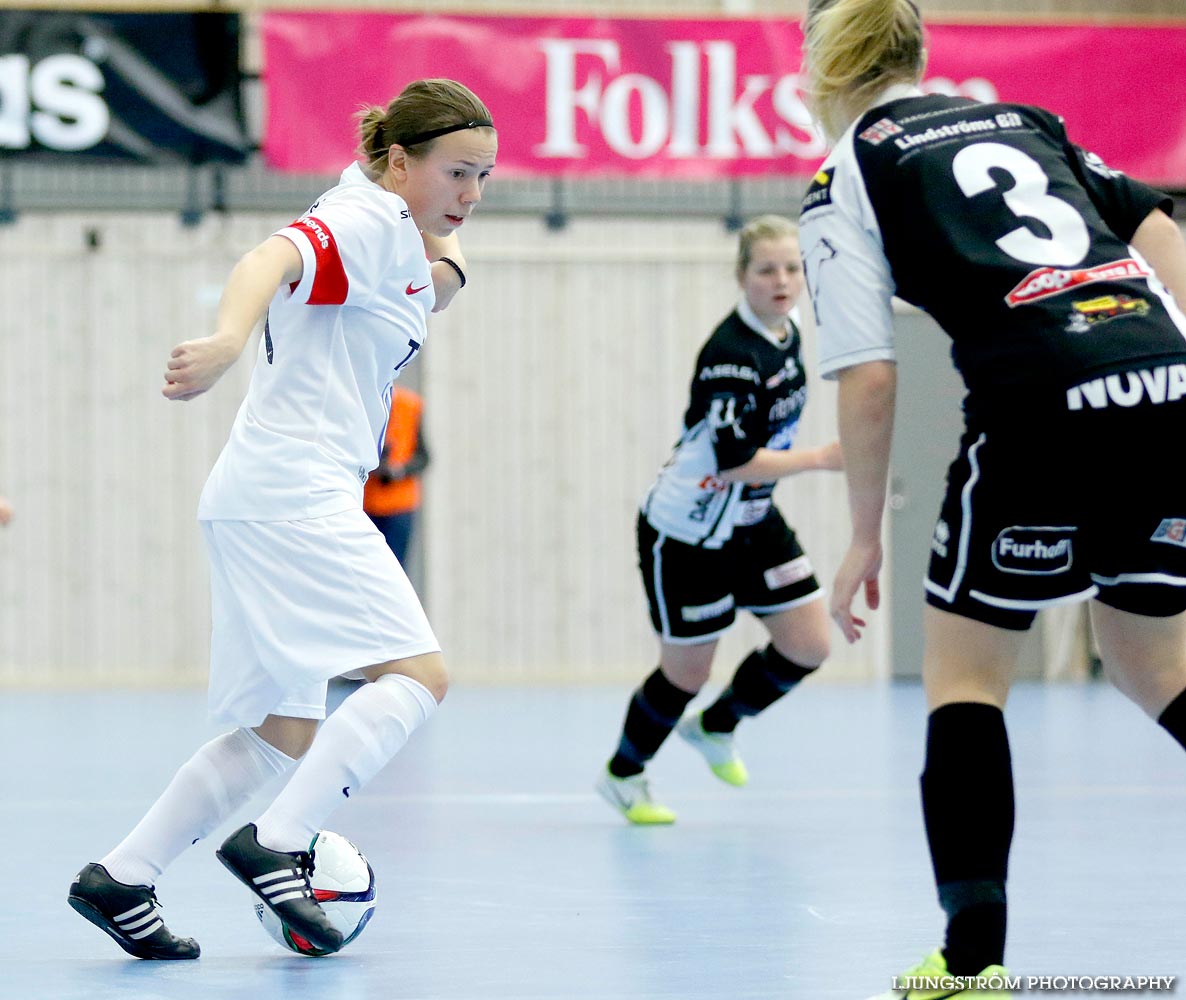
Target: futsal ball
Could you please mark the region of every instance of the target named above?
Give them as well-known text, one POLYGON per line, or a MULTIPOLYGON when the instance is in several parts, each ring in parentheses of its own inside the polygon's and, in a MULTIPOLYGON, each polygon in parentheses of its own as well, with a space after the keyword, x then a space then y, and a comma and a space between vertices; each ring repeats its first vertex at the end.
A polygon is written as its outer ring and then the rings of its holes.
MULTIPOLYGON (((376 887, 374 873, 367 859, 351 841, 333 831, 323 830, 314 839, 310 848, 314 856, 314 870, 310 880, 311 887, 331 925, 342 933, 344 947, 358 937, 372 916, 376 899, 376 887)), ((256 902, 255 912, 264 929, 283 947, 303 955, 319 957, 326 954, 285 925, 275 913, 261 902, 256 902)))

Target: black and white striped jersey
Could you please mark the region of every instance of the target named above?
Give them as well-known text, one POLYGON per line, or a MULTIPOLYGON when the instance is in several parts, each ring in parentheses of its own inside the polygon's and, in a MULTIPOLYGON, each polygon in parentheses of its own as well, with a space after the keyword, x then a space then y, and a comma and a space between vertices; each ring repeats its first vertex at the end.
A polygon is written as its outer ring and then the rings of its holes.
POLYGON ((1161 360, 1186 358, 1186 319, 1129 241, 1140 224, 1154 209, 1172 210, 1171 200, 1070 144, 1061 119, 1040 108, 1002 103, 986 104, 895 85, 847 131, 811 183, 801 209, 801 244, 818 330, 821 374, 828 376, 865 361, 894 359, 891 300, 894 294, 929 313, 952 338, 952 357, 968 388, 968 410, 1003 415, 1073 405, 1071 387, 1099 373, 1131 372, 1161 360))
POLYGON ((718 472, 745 465, 761 447, 785 451, 793 445, 806 396, 806 379, 801 360, 801 339, 794 311, 786 324, 786 336, 780 340, 767 331, 744 300, 714 330, 697 358, 682 434, 643 502, 642 513, 655 530, 687 544, 716 548, 728 541, 736 527, 757 524, 771 512, 774 483, 731 483, 718 478, 718 472))

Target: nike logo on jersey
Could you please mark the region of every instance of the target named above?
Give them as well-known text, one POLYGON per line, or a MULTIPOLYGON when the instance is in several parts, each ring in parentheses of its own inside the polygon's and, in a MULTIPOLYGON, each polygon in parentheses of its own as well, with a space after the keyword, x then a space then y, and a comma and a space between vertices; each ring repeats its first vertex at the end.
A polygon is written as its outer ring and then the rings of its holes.
POLYGON ((410 281, 406 289, 406 294, 411 295, 415 294, 430 286, 428 284, 414 288, 413 285, 410 281))

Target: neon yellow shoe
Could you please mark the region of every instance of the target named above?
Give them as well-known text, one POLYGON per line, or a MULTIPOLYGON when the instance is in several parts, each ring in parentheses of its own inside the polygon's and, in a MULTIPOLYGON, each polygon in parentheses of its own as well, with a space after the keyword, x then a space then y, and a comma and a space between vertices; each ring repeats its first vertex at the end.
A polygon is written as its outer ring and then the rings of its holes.
POLYGON ((631 823, 637 825, 667 825, 675 822, 676 814, 668 808, 653 801, 647 780, 642 774, 624 778, 613 775, 607 766, 595 785, 595 790, 631 823))
POLYGON ((736 752, 733 733, 712 733, 704 730, 700 712, 684 717, 677 725, 676 732, 686 742, 702 754, 713 773, 721 780, 735 787, 741 787, 747 784, 749 779, 747 768, 736 752))
POLYGON ((947 1000, 951 998, 977 998, 981 1000, 1012 1000, 1011 985, 1015 981, 1001 965, 991 965, 975 976, 953 976, 948 972, 945 958, 940 950, 936 950, 917 966, 902 975, 895 977, 892 989, 869 1000, 947 1000))

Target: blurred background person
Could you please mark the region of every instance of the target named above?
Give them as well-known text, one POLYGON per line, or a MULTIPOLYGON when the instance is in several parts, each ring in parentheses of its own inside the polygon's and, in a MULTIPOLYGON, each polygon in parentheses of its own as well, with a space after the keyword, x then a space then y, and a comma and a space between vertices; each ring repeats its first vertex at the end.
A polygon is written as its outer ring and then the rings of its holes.
POLYGON ((637 522, 638 556, 653 626, 660 641, 660 663, 631 697, 617 748, 596 783, 596 790, 633 825, 671 824, 676 814, 652 799, 644 768, 673 730, 700 753, 718 779, 739 788, 749 775, 734 746, 734 731, 740 720, 760 714, 818 668, 829 653, 829 622, 812 563, 772 499, 777 480, 805 471, 840 469, 839 443, 816 448, 793 448, 807 393, 796 304, 805 286, 797 227, 782 216, 764 215, 753 220, 740 231, 735 275, 742 294, 736 307, 715 329, 697 357, 682 435, 644 500, 637 522), (740 608, 758 617, 772 641, 744 657, 725 690, 706 711, 680 717, 708 679, 719 638, 731 627, 740 608))
POLYGON ((422 423, 423 399, 416 391, 396 386, 394 392, 379 465, 370 475, 364 488, 364 509, 380 531, 401 565, 407 566, 407 556, 416 516, 422 497, 421 476, 431 460, 424 439, 422 423))

